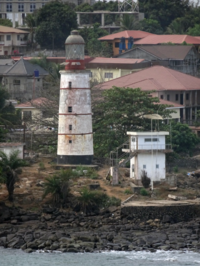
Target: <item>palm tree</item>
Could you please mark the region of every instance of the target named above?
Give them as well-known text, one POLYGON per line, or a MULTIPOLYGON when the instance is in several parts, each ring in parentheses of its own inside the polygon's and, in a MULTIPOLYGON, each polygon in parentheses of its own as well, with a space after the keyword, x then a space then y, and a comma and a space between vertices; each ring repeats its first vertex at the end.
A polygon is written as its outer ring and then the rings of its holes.
POLYGON ((14 152, 9 155, 11 156, 6 155, 4 152, 0 151, 0 167, 2 170, 2 176, 7 188, 9 196, 9 201, 13 201, 14 185, 17 179, 18 173, 20 173, 19 171, 19 167, 25 166, 25 162, 21 159, 19 159, 18 154, 19 156, 19 151, 14 151, 14 152))
POLYGON ((124 14, 122 18, 121 20, 120 18, 120 24, 121 30, 131 30, 138 29, 138 24, 139 24, 134 17, 134 15, 124 14))
POLYGON ((90 191, 87 187, 83 188, 80 192, 81 195, 78 198, 78 202, 81 210, 86 213, 92 208, 95 206, 97 207, 97 193, 95 192, 90 191))
POLYGON ((184 34, 185 32, 185 30, 181 20, 179 19, 177 19, 173 21, 172 22, 167 28, 167 29, 166 33, 169 34, 184 34))
POLYGON ((32 14, 27 14, 25 18, 25 22, 26 24, 29 28, 31 39, 31 46, 33 46, 33 42, 34 36, 36 25, 36 20, 34 15, 32 14))

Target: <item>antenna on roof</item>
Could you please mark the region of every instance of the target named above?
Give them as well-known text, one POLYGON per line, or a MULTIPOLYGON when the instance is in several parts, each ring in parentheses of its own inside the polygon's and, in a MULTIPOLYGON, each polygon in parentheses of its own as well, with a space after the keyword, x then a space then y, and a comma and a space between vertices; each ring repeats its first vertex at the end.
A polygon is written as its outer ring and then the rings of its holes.
POLYGON ((118 0, 118 12, 130 11, 131 12, 139 12, 139 5, 138 0, 135 1, 131 0, 118 0))

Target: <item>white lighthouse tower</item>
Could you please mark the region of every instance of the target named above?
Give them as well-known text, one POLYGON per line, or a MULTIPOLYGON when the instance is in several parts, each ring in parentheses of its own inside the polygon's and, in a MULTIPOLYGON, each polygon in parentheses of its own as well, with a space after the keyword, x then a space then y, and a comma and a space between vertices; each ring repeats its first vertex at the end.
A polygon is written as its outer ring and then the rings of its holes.
POLYGON ((89 71, 85 71, 84 60, 84 49, 85 43, 83 39, 75 29, 66 40, 65 45, 66 53, 65 70, 60 72, 61 76, 60 87, 59 116, 58 137, 57 162, 59 164, 91 164, 93 156, 93 140, 92 123, 91 100, 91 94, 89 76, 89 71))

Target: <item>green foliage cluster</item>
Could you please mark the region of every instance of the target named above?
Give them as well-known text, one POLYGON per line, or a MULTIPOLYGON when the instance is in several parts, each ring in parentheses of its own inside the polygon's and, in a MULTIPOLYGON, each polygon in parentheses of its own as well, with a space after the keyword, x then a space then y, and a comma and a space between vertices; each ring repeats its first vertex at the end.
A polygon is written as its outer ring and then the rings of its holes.
MULTIPOLYGON (((0 125, 9 126, 16 125, 20 125, 21 123, 21 115, 20 111, 15 109, 14 107, 11 103, 7 104, 6 105, 6 100, 10 99, 9 98, 9 95, 7 91, 1 86, 0 87, 0 125)), ((1 134, 3 134, 4 136, 5 131, 3 130, 1 130, 1 134)))
POLYGON ((129 194, 133 194, 133 193, 130 189, 126 189, 124 192, 124 194, 129 195, 129 194))
POLYGON ((10 27, 12 27, 12 21, 10 19, 4 18, 5 19, 1 18, 0 19, 0 25, 10 27))
POLYGON ((68 195, 69 197, 70 189, 69 181, 72 177, 73 178, 77 175, 70 169, 66 169, 68 170, 62 170, 51 177, 47 178, 46 179, 44 183, 44 191, 43 198, 50 194, 51 195, 54 202, 57 203, 65 203, 67 200, 68 195))
POLYGON ((36 26, 35 38, 38 43, 43 47, 48 49, 52 49, 56 48, 59 49, 64 48, 65 39, 69 35, 71 30, 77 28, 77 19, 75 11, 73 6, 67 3, 63 3, 59 1, 52 1, 48 3, 42 8, 37 10, 34 15, 35 16, 36 26))
POLYGON ((80 195, 78 198, 79 206, 80 204, 80 209, 86 213, 91 209, 94 207, 99 208, 106 208, 112 206, 120 206, 121 202, 121 200, 114 197, 110 197, 106 194, 101 192, 95 191, 91 191, 86 187, 81 190, 80 195))
POLYGON ((97 39, 108 34, 109 33, 105 30, 100 28, 100 24, 99 23, 95 23, 92 27, 84 27, 84 28, 79 30, 80 35, 82 36, 85 41, 86 44, 85 49, 85 53, 93 57, 98 56, 103 56, 108 57, 112 56, 112 48, 109 44, 104 42, 101 42, 97 39))
POLYGON ((169 117, 171 112, 168 110, 166 110, 167 105, 155 104, 160 100, 156 97, 150 97, 152 92, 143 91, 139 88, 134 89, 128 88, 112 87, 114 88, 104 91, 100 101, 93 107, 94 116, 93 120, 94 142, 95 155, 98 157, 108 157, 110 152, 123 143, 127 138, 127 131, 150 130, 150 120, 144 118, 144 115, 149 114, 158 113, 164 117, 169 117))
POLYGON ((140 193, 140 195, 144 196, 148 196, 149 194, 149 193, 145 188, 141 188, 140 193))
POLYGON ((15 151, 8 156, 4 153, 5 152, 0 151, 0 170, 1 168, 0 175, 0 182, 5 183, 9 194, 9 201, 13 201, 14 187, 16 181, 18 176, 18 168, 21 167, 26 166, 26 162, 24 160, 20 159, 19 158, 19 151, 15 151))
POLYGON ((200 140, 195 133, 193 133, 189 126, 187 124, 177 123, 173 122, 175 123, 171 123, 171 127, 170 125, 163 126, 163 130, 167 130, 168 131, 171 133, 171 138, 169 135, 167 138, 167 142, 170 143, 170 140, 172 143, 172 147, 175 152, 178 153, 182 152, 185 153, 191 152, 200 141, 200 140))
POLYGON ((96 179, 98 178, 98 174, 96 170, 90 167, 84 167, 80 165, 79 166, 78 165, 74 171, 73 169, 73 173, 77 176, 84 176, 88 177, 92 179, 96 179))

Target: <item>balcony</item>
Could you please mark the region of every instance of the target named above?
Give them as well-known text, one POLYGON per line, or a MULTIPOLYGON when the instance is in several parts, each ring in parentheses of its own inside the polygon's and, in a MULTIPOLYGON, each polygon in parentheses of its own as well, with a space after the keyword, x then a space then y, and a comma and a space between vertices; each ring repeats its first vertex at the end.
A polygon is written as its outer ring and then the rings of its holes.
POLYGON ((27 45, 27 41, 20 41, 20 45, 27 45))
POLYGON ((122 148, 122 152, 129 153, 135 153, 133 152, 139 153, 154 152, 160 151, 164 152, 168 152, 172 150, 172 145, 170 144, 142 144, 138 144, 138 147, 130 147, 129 143, 125 143, 123 147, 122 148))

